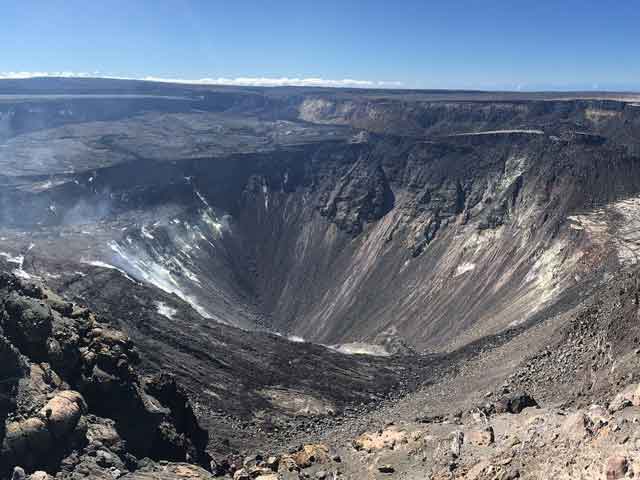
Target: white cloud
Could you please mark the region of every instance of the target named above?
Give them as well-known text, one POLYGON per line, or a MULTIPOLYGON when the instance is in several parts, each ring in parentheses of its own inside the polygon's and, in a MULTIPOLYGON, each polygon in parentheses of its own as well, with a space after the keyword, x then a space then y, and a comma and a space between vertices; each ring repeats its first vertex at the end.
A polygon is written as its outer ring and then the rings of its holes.
POLYGON ((0 79, 22 79, 46 77, 83 78, 102 78, 132 80, 140 80, 156 82, 164 82, 186 84, 209 85, 263 86, 267 87, 288 86, 340 87, 369 88, 399 88, 403 86, 403 82, 395 81, 380 81, 349 79, 299 78, 281 77, 277 78, 259 77, 248 77, 226 78, 227 77, 193 79, 167 78, 151 76, 141 77, 126 77, 100 74, 99 72, 88 73, 84 72, 0 72, 0 79))
POLYGON ((26 79, 30 78, 53 77, 80 78, 90 78, 95 76, 99 76, 98 74, 71 72, 27 72, 23 71, 21 72, 0 72, 0 79, 26 79))
POLYGON ((402 88, 404 85, 404 83, 400 81, 378 81, 377 84, 378 87, 393 88, 402 88))
POLYGON ((227 78, 223 77, 217 78, 206 78, 194 80, 178 79, 170 79, 154 77, 146 77, 142 80, 152 81, 193 84, 218 85, 261 86, 317 86, 340 87, 372 87, 376 85, 376 82, 365 80, 345 79, 337 80, 318 78, 293 78, 283 77, 279 78, 251 77, 227 78))

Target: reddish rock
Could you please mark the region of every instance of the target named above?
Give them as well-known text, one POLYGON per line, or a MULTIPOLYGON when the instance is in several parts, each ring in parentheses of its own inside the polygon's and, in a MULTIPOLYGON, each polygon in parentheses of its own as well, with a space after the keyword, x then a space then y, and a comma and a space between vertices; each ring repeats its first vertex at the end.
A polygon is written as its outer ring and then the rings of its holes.
POLYGON ((489 426, 481 430, 472 430, 466 433, 465 440, 470 443, 477 446, 487 446, 493 444, 495 439, 494 434, 493 428, 489 426))
POLYGON ((606 480, 614 480, 624 478, 626 473, 628 469, 628 461, 626 457, 621 455, 613 455, 608 458, 605 463, 605 468, 604 472, 606 480))

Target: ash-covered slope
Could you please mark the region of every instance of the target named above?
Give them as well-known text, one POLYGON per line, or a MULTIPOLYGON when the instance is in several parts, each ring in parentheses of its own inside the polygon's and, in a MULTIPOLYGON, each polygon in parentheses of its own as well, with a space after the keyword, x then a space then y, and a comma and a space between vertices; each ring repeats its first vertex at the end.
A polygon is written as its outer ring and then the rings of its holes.
POLYGON ((466 341, 524 321, 551 304, 577 284, 590 279, 607 261, 618 262, 602 244, 599 252, 592 252, 592 238, 568 219, 571 212, 590 210, 592 205, 605 205, 637 194, 638 162, 624 150, 589 137, 560 138, 541 133, 505 132, 425 141, 387 136, 344 147, 325 148, 313 156, 301 183, 310 185, 291 193, 281 186, 286 177, 291 190, 296 167, 289 167, 279 176, 263 174, 252 189, 248 204, 235 217, 245 224, 260 257, 258 282, 275 325, 301 336, 329 343, 348 340, 373 340, 376 336, 397 335, 411 339, 412 344, 436 348, 467 333, 466 341))

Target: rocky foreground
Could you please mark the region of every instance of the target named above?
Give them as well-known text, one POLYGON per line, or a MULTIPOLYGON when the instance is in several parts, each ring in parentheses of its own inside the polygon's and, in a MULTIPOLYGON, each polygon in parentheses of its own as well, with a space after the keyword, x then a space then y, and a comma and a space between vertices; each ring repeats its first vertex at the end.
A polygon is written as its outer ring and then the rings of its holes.
POLYGON ((398 424, 391 422, 384 428, 363 433, 355 438, 350 445, 339 453, 322 444, 310 444, 278 457, 250 456, 232 477, 238 480, 256 478, 266 480, 315 478, 319 479, 350 478, 373 479, 380 478, 506 480, 519 478, 560 479, 611 479, 632 478, 640 472, 640 434, 637 425, 640 420, 640 388, 636 383, 618 394, 607 407, 594 404, 585 409, 541 408, 526 394, 504 394, 473 409, 444 417, 420 418, 413 422, 398 424))
POLYGON ((99 321, 90 311, 64 301, 51 292, 7 274, 0 274, 0 295, 2 302, 0 317, 0 388, 1 441, 0 466, 3 477, 45 479, 55 474, 57 478, 126 478, 130 479, 179 477, 182 473, 199 471, 198 467, 168 464, 157 465, 156 461, 187 461, 208 466, 210 461, 204 450, 207 443, 207 433, 199 427, 187 398, 171 376, 140 377, 134 369, 139 355, 126 335, 99 321))
MULTIPOLYGON (((635 275, 624 275, 591 304, 581 309, 557 330, 557 339, 500 378, 487 367, 520 341, 535 343, 534 334, 487 349, 474 357, 464 357, 446 378, 352 421, 335 423, 320 434, 291 436, 289 447, 265 444, 262 448, 211 457, 206 451, 209 438, 198 422, 186 395, 171 376, 143 376, 137 373, 138 355, 130 339, 87 309, 65 301, 51 291, 10 274, 1 274, 0 359, 2 425, 0 463, 2 478, 42 480, 51 479, 198 479, 231 478, 235 480, 320 479, 483 479, 502 480, 519 478, 608 479, 634 478, 640 471, 640 386, 637 382, 637 337, 638 288, 635 275), (447 407, 437 410, 443 398, 447 407), (475 393, 467 398, 465 388, 475 393)), ((551 325, 542 325, 540 330, 548 332, 551 325)))

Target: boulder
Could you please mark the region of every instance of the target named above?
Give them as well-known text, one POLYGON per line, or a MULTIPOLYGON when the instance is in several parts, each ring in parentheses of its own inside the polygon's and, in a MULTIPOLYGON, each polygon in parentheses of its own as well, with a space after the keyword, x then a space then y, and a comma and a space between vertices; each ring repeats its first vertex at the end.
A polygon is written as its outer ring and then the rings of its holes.
POLYGON ((92 444, 106 447, 115 452, 117 452, 123 449, 123 442, 115 427, 115 423, 113 420, 93 417, 88 424, 87 439, 90 444, 92 444))
POLYGON ((537 407, 538 405, 534 398, 525 392, 520 392, 512 394, 500 398, 499 400, 495 402, 494 407, 496 413, 506 413, 519 414, 526 408, 533 407, 537 407))
POLYGON ((608 409, 612 414, 629 406, 640 406, 640 385, 635 383, 627 386, 613 398, 608 407, 608 409))
POLYGON ((488 427, 478 430, 472 430, 467 432, 465 436, 468 442, 474 445, 479 446, 487 446, 493 444, 495 439, 494 436, 494 429, 490 426, 486 426, 488 427))
POLYGON ((64 316, 69 317, 73 314, 74 307, 73 303, 65 301, 58 297, 54 295, 49 295, 48 302, 52 309, 64 316))
POLYGON ((314 464, 324 464, 330 462, 329 449, 325 444, 307 444, 300 450, 290 455, 299 468, 307 468, 314 464))
POLYGON ((55 437, 59 439, 70 433, 76 426, 81 416, 88 409, 84 400, 81 394, 75 391, 68 390, 59 393, 53 398, 40 410, 39 415, 46 423, 48 428, 55 437))
POLYGON ((369 452, 385 449, 392 449, 398 444, 403 443, 407 443, 407 432, 396 426, 391 426, 391 427, 372 433, 368 432, 361 435, 353 441, 353 446, 358 450, 363 450, 369 452))
POLYGON ((47 473, 43 471, 37 471, 33 473, 28 477, 28 480, 52 480, 52 477, 47 473))
POLYGON ((108 450, 100 449, 95 454, 95 461, 97 465, 103 468, 114 470, 118 470, 122 471, 126 469, 125 465, 118 456, 108 450))
POLYGON ((46 342, 52 331, 52 313, 50 308, 47 304, 40 300, 22 296, 13 291, 5 303, 6 314, 3 322, 6 334, 22 353, 41 359, 46 357, 46 342))
POLYGON ((242 468, 234 472, 233 479, 234 480, 249 480, 252 478, 248 470, 244 468, 242 468))
POLYGON ((561 427, 561 432, 564 437, 576 441, 581 440, 589 436, 590 432, 588 428, 590 424, 589 419, 582 411, 571 413, 563 423, 561 427))
POLYGON ((9 459, 9 466, 19 464, 29 469, 38 468, 47 468, 58 461, 66 449, 71 450, 78 441, 83 441, 85 432, 86 424, 80 420, 87 407, 82 397, 78 392, 67 390, 58 393, 45 404, 39 411, 37 415, 21 420, 12 421, 7 423, 0 458, 9 459))
POLYGON ((0 456, 11 460, 14 464, 18 463, 30 468, 36 465, 42 455, 52 449, 53 445, 53 438, 44 421, 37 417, 33 417, 20 421, 9 422, 6 426, 6 430, 1 452, 0 456))
POLYGON ((591 423, 599 427, 604 425, 608 423, 610 419, 610 416, 608 412, 604 407, 597 405, 591 405, 588 409, 586 413, 591 423))
POLYGON ((80 327, 76 322, 70 319, 62 317, 54 313, 52 325, 52 335, 48 338, 46 343, 47 359, 54 369, 62 376, 68 378, 77 378, 80 373, 81 365, 81 354, 80 350, 82 342, 81 337, 79 333, 80 327))
POLYGON ((619 479, 624 478, 627 472, 628 468, 628 461, 626 457, 621 455, 611 455, 605 462, 604 473, 606 480, 615 480, 619 479))
POLYGON ((270 476, 275 474, 277 476, 274 472, 269 469, 265 467, 256 467, 249 470, 251 478, 265 477, 269 478, 270 476))
POLYGON ((26 474, 23 468, 18 466, 14 467, 12 475, 11 480, 26 480, 26 474))
POLYGON ((284 455, 279 459, 278 466, 278 474, 285 474, 291 472, 297 472, 300 468, 294 459, 289 455, 284 455))
POLYGON ((21 382, 19 390, 19 394, 20 402, 24 409, 31 411, 38 409, 47 402, 47 401, 55 391, 64 389, 63 381, 49 365, 44 364, 31 364, 29 370, 29 380, 21 382))
POLYGON ((270 456, 266 459, 265 463, 267 467, 274 471, 278 471, 279 461, 278 457, 274 456, 270 456))

